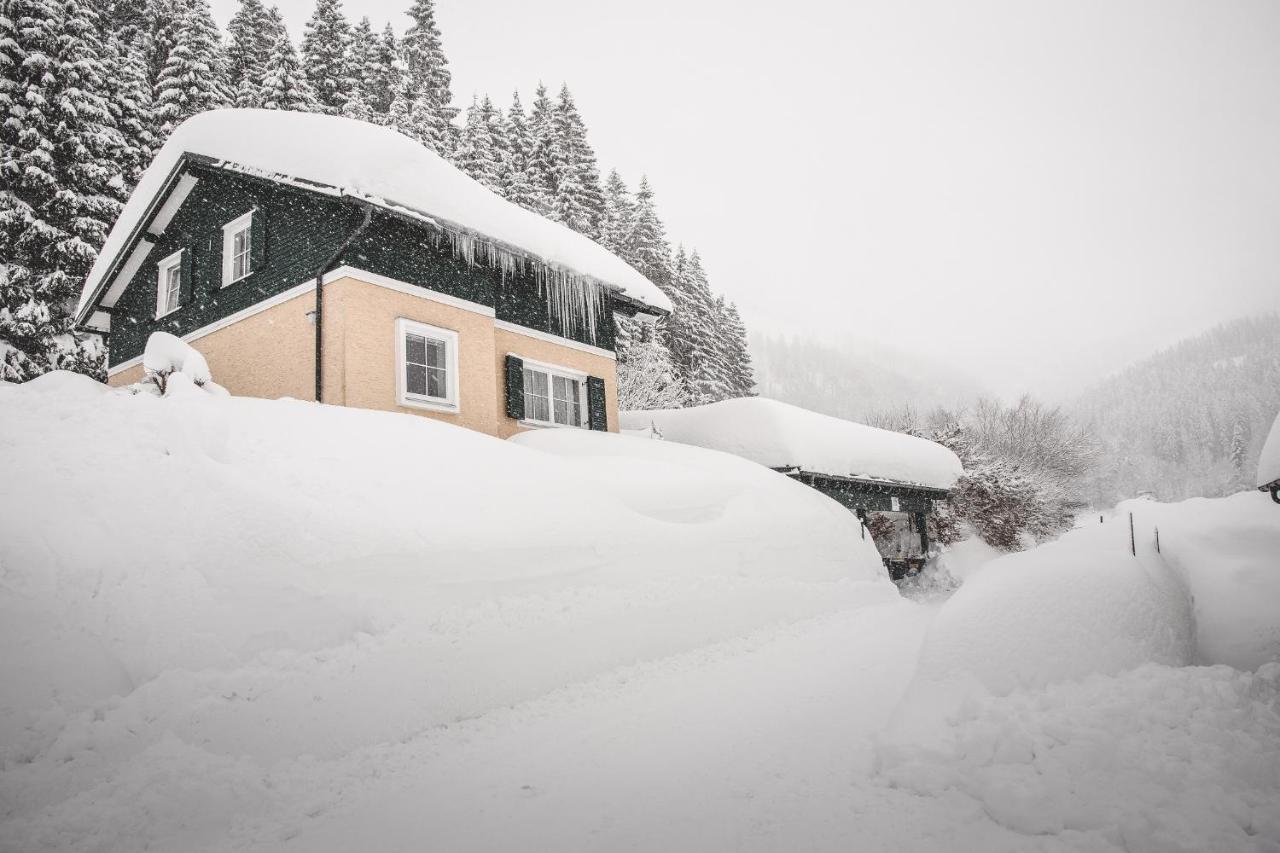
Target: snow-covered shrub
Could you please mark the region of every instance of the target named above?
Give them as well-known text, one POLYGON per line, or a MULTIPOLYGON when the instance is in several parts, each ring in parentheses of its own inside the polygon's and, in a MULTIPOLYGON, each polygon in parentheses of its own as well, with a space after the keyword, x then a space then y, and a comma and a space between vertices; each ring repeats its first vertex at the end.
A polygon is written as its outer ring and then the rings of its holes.
POLYGON ((981 399, 973 408, 954 412, 939 408, 924 418, 909 407, 879 416, 874 421, 882 427, 931 439, 951 449, 961 460, 965 473, 930 521, 932 537, 946 545, 959 541, 967 524, 989 545, 1007 551, 1021 550, 1029 544, 1050 540, 1071 527, 1076 513, 1084 504, 1078 499, 1082 478, 1096 460, 1096 445, 1091 436, 1058 408, 1047 408, 1028 396, 1011 406, 981 399))
POLYGON ((623 411, 678 408, 685 404, 686 391, 678 375, 669 351, 659 338, 652 324, 632 321, 633 328, 624 350, 619 355, 617 369, 619 408, 623 411))
POLYGON ((206 361, 201 353, 174 335, 163 332, 155 332, 148 339, 143 358, 143 364, 146 376, 143 383, 153 384, 162 396, 169 390, 170 378, 176 374, 182 375, 197 387, 212 386, 212 378, 206 361))

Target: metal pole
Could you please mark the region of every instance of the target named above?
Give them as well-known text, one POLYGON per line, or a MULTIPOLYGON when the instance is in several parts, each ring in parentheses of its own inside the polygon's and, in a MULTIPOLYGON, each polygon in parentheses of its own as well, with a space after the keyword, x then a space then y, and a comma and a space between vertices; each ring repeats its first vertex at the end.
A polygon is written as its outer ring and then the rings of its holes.
POLYGON ((1134 523, 1133 514, 1131 511, 1129 514, 1130 529, 1131 545, 1131 554, 1136 557, 1136 544, 1134 536, 1134 523))
POLYGON ((1158 526, 1155 529, 1155 542, 1157 553, 1161 552, 1158 526))

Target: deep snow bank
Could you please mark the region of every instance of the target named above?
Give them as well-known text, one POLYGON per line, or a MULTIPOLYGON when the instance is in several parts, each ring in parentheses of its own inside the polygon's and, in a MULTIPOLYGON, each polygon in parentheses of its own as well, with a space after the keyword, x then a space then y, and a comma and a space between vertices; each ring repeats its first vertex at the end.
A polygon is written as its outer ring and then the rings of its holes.
MULTIPOLYGON (((25 385, 0 388, 0 627, 0 802, 20 811, 115 780, 131 766, 133 786, 163 785, 166 770, 146 753, 184 754, 195 743, 209 764, 334 755, 526 698, 623 663, 669 654, 765 625, 897 595, 851 517, 817 494, 742 459, 617 436, 561 433, 528 444, 559 446, 555 454, 417 417, 195 393, 164 397, 127 394, 70 374, 53 374, 25 385)), ((202 789, 202 797, 244 782, 240 771, 202 789)))

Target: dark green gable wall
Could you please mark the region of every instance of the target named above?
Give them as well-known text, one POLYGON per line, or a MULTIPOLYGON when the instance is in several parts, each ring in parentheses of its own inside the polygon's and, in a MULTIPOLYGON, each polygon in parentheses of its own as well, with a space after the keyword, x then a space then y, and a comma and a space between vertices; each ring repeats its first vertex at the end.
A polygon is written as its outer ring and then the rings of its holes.
MULTIPOLYGON (((361 222, 362 212, 349 203, 311 191, 197 165, 190 170, 200 178, 113 309, 109 347, 112 366, 140 355, 151 332, 164 330, 180 337, 312 279, 317 269, 361 222), (265 263, 244 280, 221 288, 222 226, 256 207, 265 222, 265 263), (158 262, 182 248, 191 253, 191 281, 178 310, 158 321, 154 319, 158 262)), ((450 246, 430 229, 376 210, 371 227, 334 264, 353 266, 456 297, 494 307, 497 318, 535 329, 560 334, 531 275, 503 278, 499 270, 470 265, 453 256, 450 246)), ((580 323, 570 329, 567 337, 609 349, 615 345, 612 312, 605 310, 594 341, 580 323)))

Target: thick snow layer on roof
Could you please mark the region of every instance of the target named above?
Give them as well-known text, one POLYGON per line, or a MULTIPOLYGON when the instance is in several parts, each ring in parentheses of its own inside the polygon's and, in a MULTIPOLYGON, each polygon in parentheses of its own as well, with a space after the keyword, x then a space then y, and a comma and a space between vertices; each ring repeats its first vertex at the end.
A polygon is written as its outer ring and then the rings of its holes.
POLYGON ((655 424, 665 439, 733 453, 772 468, 796 468, 822 474, 950 489, 962 473, 960 461, 952 451, 934 442, 817 413, 774 400, 756 397, 729 400, 683 409, 624 412, 620 417, 623 428, 640 429, 655 424))
POLYGON ((1278 415, 1272 426, 1260 456, 1257 474, 1257 486, 1264 486, 1280 479, 1280 415, 1278 415))
POLYGON ((92 293, 183 153, 198 154, 256 173, 314 182, 380 205, 400 209, 498 241, 529 254, 554 269, 592 279, 617 288, 643 304, 664 310, 672 308, 666 296, 634 268, 585 236, 500 198, 424 147, 392 129, 337 116, 265 110, 216 110, 194 116, 176 129, 151 164, 113 228, 87 280, 79 305, 82 311, 92 293))

